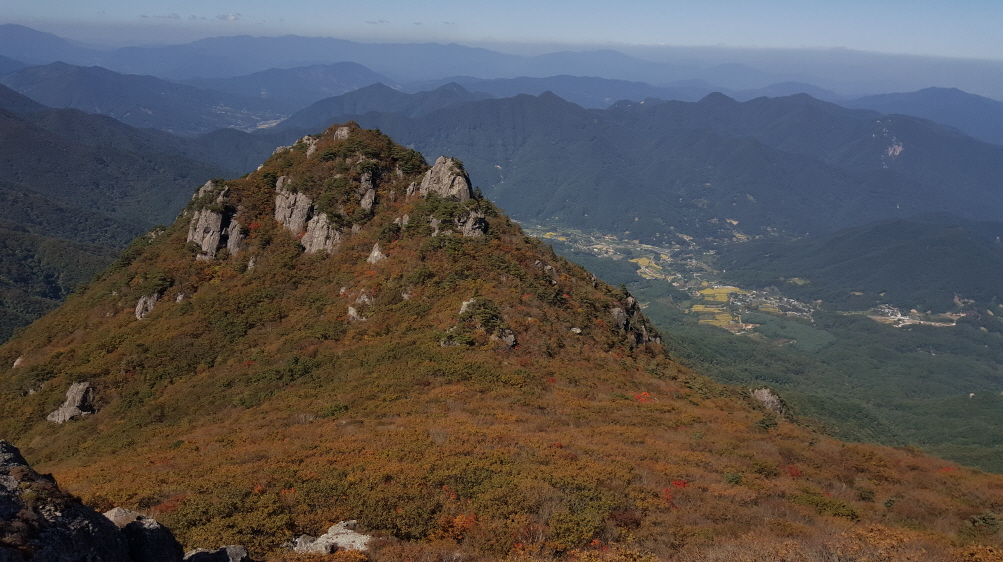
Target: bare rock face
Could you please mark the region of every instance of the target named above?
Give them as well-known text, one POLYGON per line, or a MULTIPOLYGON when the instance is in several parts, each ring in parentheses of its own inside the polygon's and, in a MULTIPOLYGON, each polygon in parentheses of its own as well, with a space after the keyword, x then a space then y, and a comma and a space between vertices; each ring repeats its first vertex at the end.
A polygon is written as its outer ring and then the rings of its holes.
POLYGON ((360 206, 366 211, 371 211, 375 201, 375 196, 376 194, 374 189, 370 188, 365 193, 362 198, 360 202, 360 206))
POLYGON ((195 259, 202 260, 209 260, 213 258, 220 243, 223 231, 222 229, 223 219, 222 213, 206 209, 194 211, 189 228, 188 241, 197 243, 201 250, 195 259))
POLYGON ((349 138, 351 131, 351 127, 344 126, 337 129, 334 134, 334 139, 339 140, 344 140, 349 138))
MULTIPOLYGON (((285 189, 291 181, 287 176, 279 177, 276 184, 276 202, 275 219, 293 234, 298 236, 302 235, 300 240, 307 253, 313 253, 321 251, 333 252, 342 240, 341 234, 331 222, 327 214, 322 212, 315 213, 315 208, 311 199, 303 193, 294 193, 285 189)), ((370 206, 375 196, 370 200, 370 206)))
POLYGON ((51 476, 39 474, 30 467, 16 447, 0 439, 0 547, 0 560, 14 562, 135 562, 130 559, 126 541, 114 524, 72 496, 61 491, 51 476))
POLYGON ((433 193, 445 198, 451 198, 463 202, 469 200, 472 196, 471 184, 468 176, 458 161, 449 157, 443 156, 438 158, 433 166, 425 175, 418 189, 419 193, 423 196, 433 193))
POLYGON ((342 240, 341 234, 330 222, 326 213, 318 213, 309 220, 307 224, 306 232, 301 239, 301 243, 304 247, 307 253, 314 253, 320 251, 333 252, 342 240))
POLYGON ((768 388, 759 388, 751 391, 752 396, 763 405, 764 408, 784 417, 789 416, 789 410, 785 402, 774 392, 768 388))
POLYGON ((483 213, 475 211, 467 211, 457 216, 454 220, 457 230, 461 233, 463 237, 476 237, 483 236, 487 230, 488 224, 483 213))
POLYGON ((631 296, 627 296, 619 305, 611 308, 610 312, 615 326, 626 332, 631 345, 642 345, 648 343, 661 343, 661 338, 647 320, 640 313, 640 307, 635 299, 631 296))
POLYGON ((144 319, 153 309, 156 303, 159 299, 159 294, 153 292, 153 294, 142 296, 137 303, 135 310, 135 315, 138 321, 144 319))
POLYGON ((205 200, 202 208, 196 209, 193 213, 189 225, 188 242, 193 242, 199 246, 200 250, 195 259, 206 261, 212 260, 220 248, 226 247, 231 255, 237 254, 243 237, 234 212, 226 208, 225 203, 227 199, 228 188, 209 181, 199 189, 193 197, 193 201, 205 200))
POLYGON ((66 399, 61 407, 47 416, 47 420, 56 423, 60 424, 75 418, 87 415, 93 414, 95 410, 93 405, 94 395, 94 389, 90 383, 86 382, 81 382, 71 385, 66 394, 66 399))
POLYGON ((296 236, 304 232, 312 210, 312 200, 303 193, 287 191, 286 187, 292 182, 288 176, 281 176, 276 183, 276 196, 275 219, 296 236))
POLYGON ((375 264, 387 258, 381 251, 378 243, 376 243, 373 248, 370 254, 366 261, 371 264, 375 264))
POLYGON ((293 551, 298 553, 311 554, 330 554, 342 550, 349 550, 366 551, 371 537, 367 535, 355 532, 357 521, 343 521, 330 527, 326 533, 316 538, 304 535, 296 539, 293 551))

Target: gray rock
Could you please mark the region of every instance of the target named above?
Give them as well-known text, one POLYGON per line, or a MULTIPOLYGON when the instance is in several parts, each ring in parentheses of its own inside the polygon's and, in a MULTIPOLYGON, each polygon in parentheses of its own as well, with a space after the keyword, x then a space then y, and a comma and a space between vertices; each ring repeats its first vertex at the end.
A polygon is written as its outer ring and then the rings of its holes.
POLYGON ((411 182, 407 188, 406 191, 406 197, 408 197, 412 195, 416 192, 418 185, 416 182, 411 182))
POLYGON ((506 345, 510 348, 514 347, 518 344, 515 334, 511 329, 506 328, 501 330, 496 334, 491 335, 492 340, 500 341, 506 345))
POLYGON ((198 549, 188 552, 183 559, 186 562, 251 562, 246 549, 242 546, 238 545, 228 545, 221 548, 215 551, 211 551, 202 549, 198 549))
POLYGON ((120 529, 125 538, 130 557, 136 562, 181 562, 184 557, 184 550, 171 531, 151 518, 141 516, 120 529))
POLYGON ((135 310, 135 315, 138 320, 142 320, 153 310, 155 305, 158 300, 160 295, 154 292, 153 294, 142 296, 137 303, 135 310))
POLYGON ((284 188, 292 182, 288 176, 281 176, 276 183, 276 196, 275 219, 296 236, 305 232, 306 225, 312 211, 312 200, 303 193, 294 193, 284 188))
POLYGON ((19 356, 14 362, 11 368, 13 369, 18 367, 22 364, 23 360, 23 356, 19 356))
POLYGON ((334 140, 344 140, 350 137, 351 130, 349 127, 344 126, 337 129, 334 134, 334 140))
POLYGON ((341 243, 342 237, 340 233, 331 223, 326 213, 318 213, 307 222, 306 231, 300 241, 307 253, 314 253, 320 251, 325 251, 330 254, 336 249, 337 245, 341 243))
POLYGON ((358 195, 362 196, 371 190, 375 190, 373 182, 373 172, 363 172, 360 177, 360 185, 356 188, 358 195))
POLYGON ((60 424, 75 418, 87 415, 93 414, 95 410, 93 405, 94 393, 94 388, 89 382, 79 382, 71 385, 67 391, 66 395, 66 399, 60 408, 54 411, 47 416, 47 420, 56 423, 60 424))
POLYGON ((296 539, 293 551, 298 553, 311 554, 330 554, 340 550, 352 550, 363 551, 367 550, 371 536, 355 532, 355 528, 358 522, 354 521, 344 521, 330 527, 326 533, 316 538, 304 535, 296 539))
POLYGON ((61 491, 50 476, 39 474, 30 467, 16 447, 0 439, 0 529, 4 530, 3 545, 0 549, 0 562, 131 562, 125 539, 113 523, 90 508, 83 505, 74 497, 61 491))
POLYGON ((461 202, 469 200, 472 196, 470 180, 466 173, 455 159, 445 156, 441 156, 423 178, 418 190, 423 197, 432 192, 442 197, 455 199, 461 202))
POLYGON ((371 264, 375 264, 387 258, 388 257, 381 252, 378 242, 374 245, 370 254, 366 261, 371 264))
POLYGON ((243 237, 239 225, 232 211, 225 211, 223 205, 227 199, 228 189, 224 186, 220 186, 210 181, 199 189, 192 199, 196 201, 211 197, 215 193, 214 206, 197 209, 193 212, 189 225, 187 241, 196 243, 200 249, 196 259, 205 261, 212 260, 219 249, 226 246, 231 256, 237 254, 243 237))
POLYGON ((442 222, 434 216, 431 216, 429 222, 430 225, 433 229, 431 236, 435 237, 439 235, 440 231, 439 230, 439 226, 442 222))
POLYGON ((131 523, 144 517, 143 515, 138 512, 119 507, 116 507, 102 514, 120 529, 131 523))
POLYGON ((200 260, 209 260, 213 258, 219 246, 223 233, 222 227, 224 218, 221 212, 205 209, 195 211, 190 222, 187 241, 196 243, 200 248, 200 252, 196 258, 200 260))
POLYGON ((470 300, 461 302, 461 307, 458 314, 462 315, 469 310, 471 310, 472 305, 476 303, 476 298, 471 298, 470 300))
POLYGON ((468 211, 458 215, 454 220, 458 231, 465 237, 475 237, 482 236, 487 232, 488 224, 484 214, 476 211, 468 211))
POLYGON ((366 211, 371 211, 375 201, 375 196, 376 194, 374 189, 368 189, 363 196, 360 202, 360 206, 366 211))
POLYGON ((751 394, 755 399, 761 403, 764 408, 784 417, 789 416, 789 409, 784 401, 774 392, 770 389, 765 387, 759 389, 751 390, 751 394))

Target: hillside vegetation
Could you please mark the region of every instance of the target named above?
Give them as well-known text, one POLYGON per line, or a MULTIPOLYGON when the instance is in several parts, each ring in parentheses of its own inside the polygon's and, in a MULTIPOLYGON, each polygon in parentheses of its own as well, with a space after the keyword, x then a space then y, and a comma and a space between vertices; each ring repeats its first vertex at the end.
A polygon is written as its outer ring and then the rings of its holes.
POLYGON ((138 239, 97 281, 0 348, 0 381, 0 434, 66 488, 97 507, 123 506, 148 512, 172 528, 187 548, 240 541, 260 556, 280 556, 280 543, 350 517, 383 537, 367 556, 375 560, 426 559, 718 560, 744 558, 750 560, 994 560, 999 558, 1003 479, 924 455, 917 450, 840 443, 763 407, 744 388, 720 386, 674 362, 628 292, 606 285, 532 238, 466 185, 461 163, 441 159, 428 177, 456 190, 423 189, 427 165, 418 153, 394 144, 386 135, 348 124, 280 151, 245 178, 206 184, 175 224, 138 239), (87 381, 96 389, 96 413, 58 425, 46 420, 72 383, 87 381), (305 196, 313 203, 306 234, 275 209, 305 196), (231 238, 205 242, 202 219, 215 216, 231 238), (317 245, 315 220, 329 224, 330 252, 317 245))

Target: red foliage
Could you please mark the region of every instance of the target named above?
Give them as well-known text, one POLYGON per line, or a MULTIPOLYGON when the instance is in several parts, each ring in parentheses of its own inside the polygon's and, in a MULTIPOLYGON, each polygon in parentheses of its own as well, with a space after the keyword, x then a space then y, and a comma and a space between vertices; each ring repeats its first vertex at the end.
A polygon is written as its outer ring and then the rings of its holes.
POLYGON ((785 468, 785 470, 790 477, 795 478, 800 478, 802 475, 802 471, 794 465, 788 465, 785 468))
POLYGON ((677 488, 686 488, 688 485, 688 481, 684 480, 674 480, 670 483, 677 488))

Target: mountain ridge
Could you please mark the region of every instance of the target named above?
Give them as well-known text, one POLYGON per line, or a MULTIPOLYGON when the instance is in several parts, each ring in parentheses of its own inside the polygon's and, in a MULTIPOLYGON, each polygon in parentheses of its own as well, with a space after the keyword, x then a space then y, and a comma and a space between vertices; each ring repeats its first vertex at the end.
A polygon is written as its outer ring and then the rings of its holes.
POLYGON ((667 357, 633 296, 600 282, 522 231, 473 189, 461 162, 443 157, 430 167, 418 153, 349 123, 277 151, 262 167, 244 178, 205 183, 175 224, 138 239, 103 276, 0 348, 0 406, 19 415, 0 418, 0 431, 70 490, 93 504, 136 508, 155 515, 189 547, 230 542, 246 544, 254 554, 276 553, 281 542, 349 516, 389 537, 370 553, 377 560, 454 553, 480 557, 608 555, 710 561, 723 552, 760 552, 765 561, 784 551, 817 557, 837 550, 867 556, 889 551, 927 561, 996 547, 999 540, 971 524, 1003 499, 1003 476, 983 474, 910 450, 838 443, 767 409, 745 389, 723 387, 695 374, 667 357), (95 412, 58 425, 46 419, 72 381, 93 385, 95 412))

